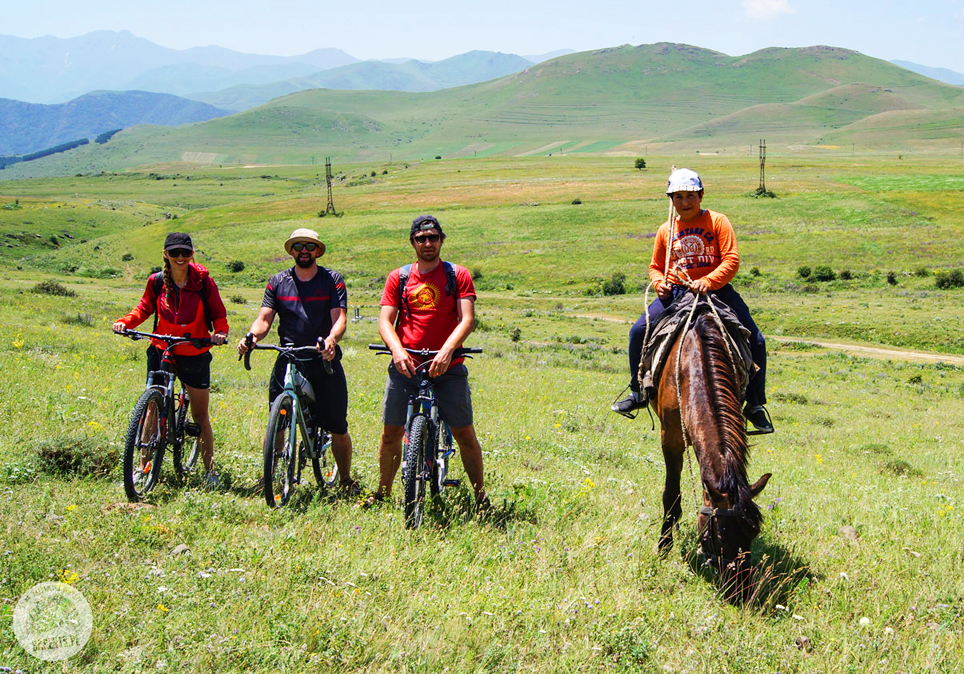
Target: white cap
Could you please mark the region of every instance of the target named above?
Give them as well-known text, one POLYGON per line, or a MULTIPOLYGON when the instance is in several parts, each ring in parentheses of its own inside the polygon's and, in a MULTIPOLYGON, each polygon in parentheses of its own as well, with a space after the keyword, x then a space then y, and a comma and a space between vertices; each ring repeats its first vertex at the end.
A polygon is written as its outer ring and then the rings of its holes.
POLYGON ((700 177, 695 171, 685 168, 673 170, 669 178, 666 192, 668 195, 677 192, 686 192, 703 191, 703 186, 700 177))

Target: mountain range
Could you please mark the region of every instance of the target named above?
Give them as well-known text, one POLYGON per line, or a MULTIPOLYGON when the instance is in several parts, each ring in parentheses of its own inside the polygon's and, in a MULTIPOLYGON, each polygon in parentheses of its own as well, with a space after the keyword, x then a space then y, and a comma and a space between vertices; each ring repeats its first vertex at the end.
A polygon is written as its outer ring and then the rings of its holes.
POLYGON ((104 132, 122 129, 141 124, 151 124, 171 126, 203 121, 231 114, 207 104, 170 95, 138 91, 115 92, 107 91, 87 94, 64 104, 48 105, 29 103, 0 98, 0 155, 21 155, 82 138, 92 138, 104 132))
POLYGON ((8 167, 2 177, 117 170, 157 163, 240 165, 308 163, 320 155, 342 162, 379 162, 473 156, 596 153, 639 155, 644 153, 741 152, 764 137, 772 148, 832 148, 857 143, 866 148, 957 152, 964 126, 964 88, 944 84, 887 62, 839 47, 771 48, 736 57, 689 45, 661 43, 652 45, 624 46, 562 56, 491 81, 423 93, 319 89, 297 92, 230 116, 171 129, 141 126, 117 134, 107 145, 85 146, 57 156, 8 167))

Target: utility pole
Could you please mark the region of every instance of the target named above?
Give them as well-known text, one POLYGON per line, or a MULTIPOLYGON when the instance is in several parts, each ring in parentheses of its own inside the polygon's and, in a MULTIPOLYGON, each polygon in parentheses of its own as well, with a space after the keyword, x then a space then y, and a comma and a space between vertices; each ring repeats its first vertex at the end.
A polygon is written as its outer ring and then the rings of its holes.
POLYGON ((758 193, 762 194, 766 192, 765 179, 766 144, 764 139, 760 139, 759 144, 760 177, 760 185, 759 183, 758 193))
POLYGON ((325 214, 330 214, 337 215, 333 202, 332 183, 332 177, 333 179, 330 157, 326 157, 326 173, 327 195, 328 199, 325 214))

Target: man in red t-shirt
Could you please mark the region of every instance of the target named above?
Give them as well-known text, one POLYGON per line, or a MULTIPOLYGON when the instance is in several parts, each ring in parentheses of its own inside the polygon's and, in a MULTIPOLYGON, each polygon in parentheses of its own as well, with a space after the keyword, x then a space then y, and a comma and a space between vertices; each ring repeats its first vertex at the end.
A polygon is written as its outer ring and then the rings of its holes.
POLYGON ((403 292, 399 292, 400 269, 396 269, 388 277, 380 303, 379 334, 392 353, 392 362, 389 368, 383 411, 384 425, 379 452, 380 484, 376 499, 387 498, 402 458, 401 443, 405 429, 408 396, 419 385, 414 375, 418 363, 404 348, 439 350, 427 370, 432 379, 440 414, 446 420, 459 447, 464 468, 474 488, 477 509, 486 510, 490 505, 484 488, 482 451, 474 428, 470 391, 463 358, 452 359, 453 353, 474 329, 475 288, 468 269, 442 262, 440 255, 445 236, 437 219, 430 215, 421 215, 413 221, 410 231, 410 242, 416 254, 416 262, 410 266, 403 292), (447 265, 454 271, 456 288, 452 288, 447 265))

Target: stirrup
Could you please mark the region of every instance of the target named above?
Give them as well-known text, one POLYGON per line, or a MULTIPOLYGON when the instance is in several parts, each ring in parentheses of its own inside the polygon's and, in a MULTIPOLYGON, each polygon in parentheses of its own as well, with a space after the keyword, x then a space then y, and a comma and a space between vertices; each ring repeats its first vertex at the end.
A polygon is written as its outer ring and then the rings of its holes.
MULTIPOLYGON (((636 401, 637 406, 630 410, 625 411, 617 409, 616 405, 623 400, 622 396, 630 389, 630 386, 626 386, 614 400, 610 407, 611 410, 631 420, 635 419, 638 415, 638 410, 648 407, 648 401, 646 398, 642 398, 636 401)), ((641 392, 639 395, 644 396, 645 394, 641 392)))
POLYGON ((769 413, 765 406, 761 405, 759 410, 755 412, 762 412, 766 418, 767 428, 758 428, 745 414, 746 432, 746 436, 751 436, 769 434, 773 433, 775 430, 769 413))

